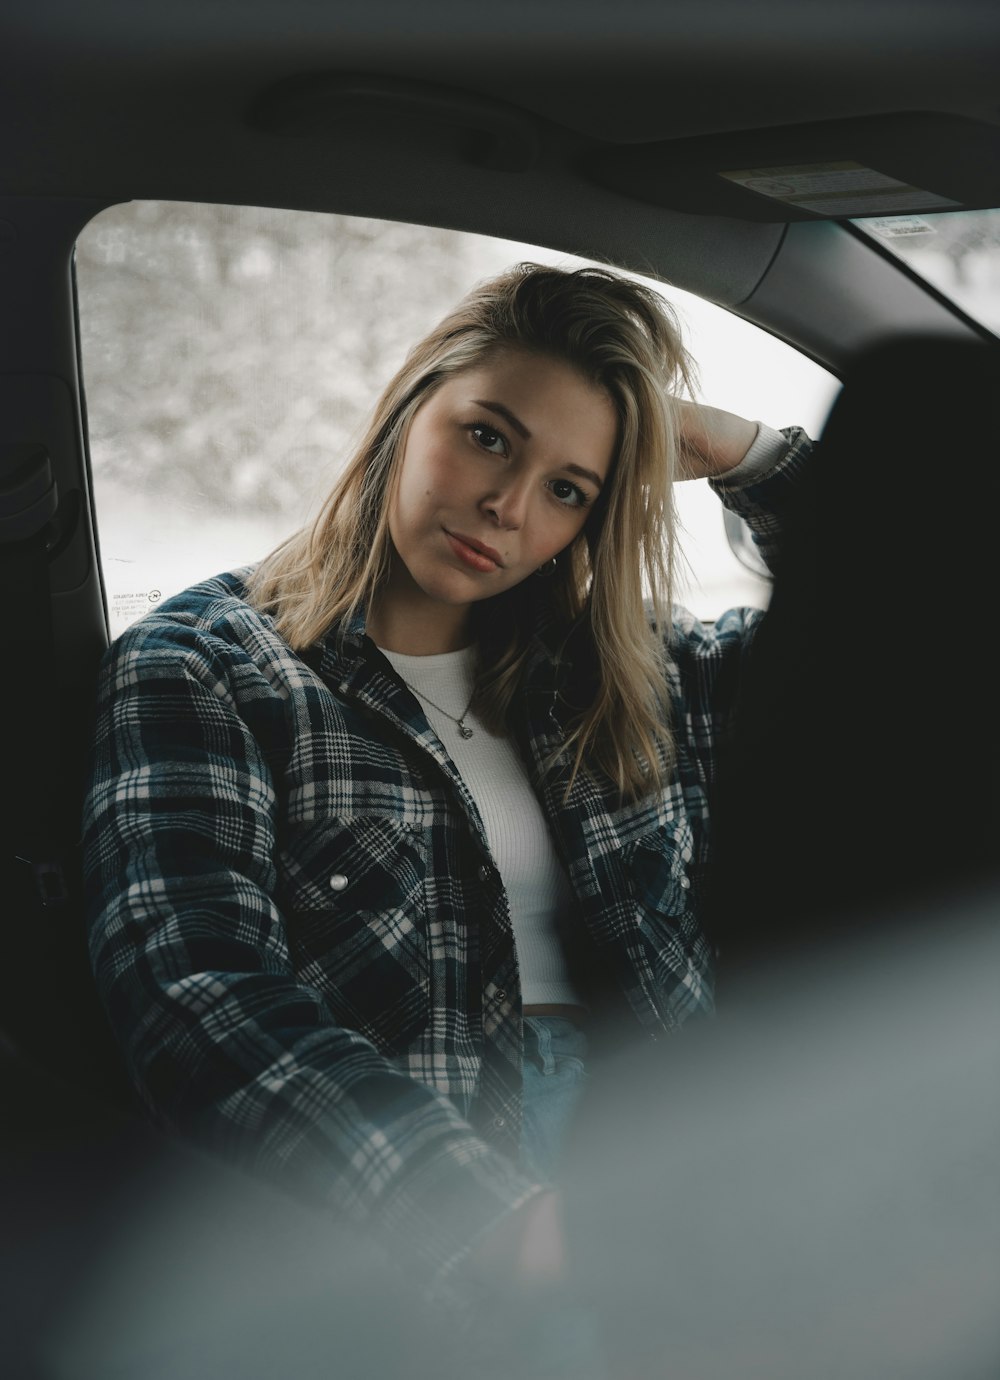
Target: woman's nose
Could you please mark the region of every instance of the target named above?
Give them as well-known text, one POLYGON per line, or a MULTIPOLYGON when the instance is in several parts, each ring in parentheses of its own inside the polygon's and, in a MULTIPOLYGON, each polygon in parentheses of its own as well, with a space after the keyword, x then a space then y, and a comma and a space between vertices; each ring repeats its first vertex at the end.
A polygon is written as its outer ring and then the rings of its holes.
POLYGON ((481 501, 480 507, 498 526, 506 530, 515 530, 523 526, 528 499, 528 487, 526 483, 512 481, 501 489, 493 491, 481 501))

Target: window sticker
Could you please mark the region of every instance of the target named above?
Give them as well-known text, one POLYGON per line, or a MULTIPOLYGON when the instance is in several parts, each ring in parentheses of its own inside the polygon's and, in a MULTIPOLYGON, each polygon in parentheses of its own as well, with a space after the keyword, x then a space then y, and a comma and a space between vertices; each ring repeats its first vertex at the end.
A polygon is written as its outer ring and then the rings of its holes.
POLYGON ((163 593, 157 588, 133 592, 116 592, 112 594, 109 603, 109 619, 113 636, 133 622, 151 611, 161 599, 163 593))
POLYGON ((890 215, 894 212, 959 206, 959 203, 904 183, 855 161, 833 162, 759 168, 720 172, 721 176, 756 193, 795 207, 828 216, 890 215))
POLYGON ((873 217, 864 219, 863 228, 887 239, 936 234, 935 227, 927 220, 914 216, 902 217, 873 217))

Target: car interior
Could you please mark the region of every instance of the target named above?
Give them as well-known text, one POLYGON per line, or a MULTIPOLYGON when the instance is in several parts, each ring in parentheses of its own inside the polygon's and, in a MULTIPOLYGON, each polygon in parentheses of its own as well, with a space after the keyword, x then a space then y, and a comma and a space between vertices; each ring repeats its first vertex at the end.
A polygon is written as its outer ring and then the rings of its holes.
MULTIPOLYGON (((12 1289, 9 1375, 83 1376, 83 1352, 39 1362, 39 1336, 93 1256, 94 1206, 122 1165, 164 1152, 145 1136, 89 979, 78 873, 79 810, 95 673, 112 633, 93 476, 74 246, 107 208, 149 202, 280 209, 458 230, 607 263, 684 290, 764 330, 844 382, 831 419, 830 452, 803 542, 823 587, 779 573, 772 626, 724 819, 754 819, 721 835, 753 896, 721 884, 714 912, 722 951, 765 961, 831 928, 817 910, 815 931, 802 927, 803 897, 824 873, 842 881, 829 895, 855 938, 870 916, 856 900, 877 875, 898 877, 934 848, 933 895, 994 875, 996 748, 986 637, 995 588, 997 325, 897 252, 906 233, 1000 211, 1000 9, 980 2, 731 0, 501 0, 491 8, 446 0, 349 5, 345 0, 180 0, 149 7, 118 0, 16 0, 0 8, 0 572, 10 620, 2 692, 4 735, 0 1043, 8 1108, 3 1199, 17 1213, 2 1254, 12 1289), (800 754, 821 713, 839 719, 851 692, 832 680, 830 650, 804 635, 819 601, 859 613, 869 628, 913 601, 889 652, 865 672, 887 687, 911 655, 921 666, 906 706, 887 688, 876 734, 861 741, 843 726, 814 756, 800 754), (830 774, 848 752, 875 766, 882 815, 853 817, 849 792, 828 792, 830 774), (752 782, 762 753, 812 804, 783 815, 777 774, 762 793, 752 782), (840 873, 846 836, 872 841, 891 816, 890 845, 870 848, 856 875, 840 873), (764 874, 786 878, 782 914, 763 919, 764 874), (943 641, 950 647, 947 685, 928 679, 927 652, 943 641), (756 948, 736 916, 740 904, 767 932, 756 948), (52 1176, 75 1185, 48 1208, 52 1176), (879 572, 874 587, 854 577, 864 560, 879 572), (914 739, 921 743, 920 771, 904 770, 914 739)), ((157 333, 153 312, 137 315, 135 332, 157 333)), ((125 372, 140 336, 120 342, 125 372)))

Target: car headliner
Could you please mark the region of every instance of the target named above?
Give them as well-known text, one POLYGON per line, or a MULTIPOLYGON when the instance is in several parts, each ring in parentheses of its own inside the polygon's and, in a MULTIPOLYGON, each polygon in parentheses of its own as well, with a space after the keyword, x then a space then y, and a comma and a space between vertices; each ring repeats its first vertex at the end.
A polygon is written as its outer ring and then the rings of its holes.
MULTIPOLYGON (((669 208, 649 205, 652 183, 670 180, 673 155, 700 148, 684 141, 703 136, 786 129, 810 122, 928 113, 977 123, 948 125, 909 141, 954 167, 965 129, 1000 139, 995 73, 1000 59, 1000 6, 969 0, 499 0, 487 7, 457 0, 175 0, 164 6, 138 6, 132 0, 73 0, 7 4, 0 19, 0 145, 6 194, 20 197, 155 198, 290 206, 448 225, 658 268, 669 240, 673 280, 732 305, 749 296, 779 244, 785 212, 778 203, 753 208, 735 223, 726 214, 704 214, 706 197, 677 189, 669 208), (531 165, 513 171, 470 157, 461 111, 426 116, 406 102, 371 101, 322 111, 307 131, 292 136, 253 123, 260 99, 279 82, 361 75, 495 106, 509 114, 537 143, 531 165), (668 175, 642 178, 624 196, 591 171, 593 155, 680 140, 666 149, 668 175)), ((706 154, 716 187, 718 153, 706 154)))
MULTIPOLYGON (((175 115, 170 132, 182 135, 205 125, 222 105, 237 113, 254 90, 291 73, 325 68, 421 79, 503 99, 577 133, 622 143, 891 111, 937 109, 995 122, 997 115, 995 77, 1000 18, 991 0, 820 0, 764 0, 618 0, 496 0, 487 7, 458 0, 376 0, 364 5, 326 0, 177 0, 165 6, 136 6, 133 0, 40 0, 4 6, 4 90, 26 102, 32 116, 72 108, 96 132, 102 117, 127 111, 141 132, 154 133, 168 111, 175 115)), ((102 161, 127 168, 140 148, 135 138, 103 152, 102 161)))

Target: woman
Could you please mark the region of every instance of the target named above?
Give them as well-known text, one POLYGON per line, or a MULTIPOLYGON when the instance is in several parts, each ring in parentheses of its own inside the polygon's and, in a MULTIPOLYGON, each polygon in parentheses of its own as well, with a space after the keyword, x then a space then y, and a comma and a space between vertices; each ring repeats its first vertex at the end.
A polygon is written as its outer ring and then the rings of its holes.
POLYGON ((670 612, 673 478, 708 475, 771 549, 808 440, 675 399, 689 377, 675 325, 656 295, 606 270, 563 271, 524 265, 474 290, 410 355, 378 403, 369 429, 314 525, 287 541, 255 570, 211 579, 165 604, 111 647, 103 672, 85 837, 94 970, 138 1089, 161 1120, 319 1198, 348 1220, 369 1224, 445 1277, 467 1255, 513 1263, 549 1217, 559 1145, 583 1072, 588 1042, 661 1034, 711 1007, 711 950, 698 926, 697 897, 708 850, 706 796, 755 614, 735 610, 709 630, 670 612))

